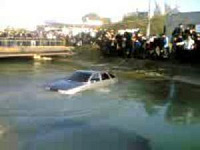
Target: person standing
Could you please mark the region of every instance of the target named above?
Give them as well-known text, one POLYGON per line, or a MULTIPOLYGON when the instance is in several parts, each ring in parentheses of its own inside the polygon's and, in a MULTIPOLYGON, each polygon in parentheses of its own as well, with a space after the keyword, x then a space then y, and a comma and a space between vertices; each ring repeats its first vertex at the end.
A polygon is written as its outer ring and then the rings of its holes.
POLYGON ((165 57, 168 57, 169 53, 170 55, 169 46, 169 39, 164 33, 162 36, 163 40, 163 44, 164 52, 165 57))

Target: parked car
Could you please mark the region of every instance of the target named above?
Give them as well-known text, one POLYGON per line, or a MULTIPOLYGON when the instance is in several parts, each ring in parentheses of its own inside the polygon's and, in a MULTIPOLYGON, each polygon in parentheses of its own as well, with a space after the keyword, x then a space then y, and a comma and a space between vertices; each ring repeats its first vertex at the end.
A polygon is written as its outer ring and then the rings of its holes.
POLYGON ((58 81, 51 83, 46 86, 46 89, 52 91, 56 91, 62 94, 65 94, 70 95, 75 94, 79 92, 91 89, 98 88, 110 85, 111 84, 113 84, 117 82, 117 78, 112 74, 108 72, 104 71, 92 71, 81 70, 74 72, 71 77, 58 80, 58 81))

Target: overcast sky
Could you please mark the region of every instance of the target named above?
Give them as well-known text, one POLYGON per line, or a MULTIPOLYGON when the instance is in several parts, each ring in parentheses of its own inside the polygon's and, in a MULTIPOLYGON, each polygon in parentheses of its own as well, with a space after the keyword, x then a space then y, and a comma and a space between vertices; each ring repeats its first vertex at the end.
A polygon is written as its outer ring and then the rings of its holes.
MULTIPOLYGON (((148 0, 0 0, 0 28, 4 28, 8 26, 17 27, 21 27, 32 28, 38 24, 42 24, 48 20, 53 20, 58 22, 69 23, 81 23, 81 17, 87 13, 94 12, 104 17, 110 17, 114 21, 118 20, 126 13, 135 11, 137 9, 140 11, 148 11, 148 0)), ((174 6, 177 4, 180 8, 181 11, 200 11, 200 7, 197 0, 156 0, 160 3, 164 3, 164 1, 174 6)), ((151 0, 153 5, 155 0, 151 0)))

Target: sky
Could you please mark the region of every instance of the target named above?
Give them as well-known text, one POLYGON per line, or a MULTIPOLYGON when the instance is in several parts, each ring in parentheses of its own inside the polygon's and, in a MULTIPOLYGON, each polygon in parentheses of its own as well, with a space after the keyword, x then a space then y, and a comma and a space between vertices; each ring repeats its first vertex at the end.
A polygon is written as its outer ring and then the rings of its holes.
MULTIPOLYGON (((112 21, 117 21, 121 19, 124 14, 138 10, 141 11, 148 11, 148 4, 149 0, 0 0, 0 28, 4 28, 9 26, 19 28, 19 27, 31 29, 35 28, 39 24, 43 24, 47 21, 55 21, 65 23, 81 23, 81 19, 86 13, 94 12, 103 17, 108 17, 112 19, 112 21)), ((200 11, 200 5, 198 4, 199 0, 157 0, 158 3, 162 4, 166 2, 174 7, 175 5, 179 6, 180 11, 184 12, 191 11, 200 11)), ((156 0, 151 0, 152 2, 152 10, 153 8, 156 0)))

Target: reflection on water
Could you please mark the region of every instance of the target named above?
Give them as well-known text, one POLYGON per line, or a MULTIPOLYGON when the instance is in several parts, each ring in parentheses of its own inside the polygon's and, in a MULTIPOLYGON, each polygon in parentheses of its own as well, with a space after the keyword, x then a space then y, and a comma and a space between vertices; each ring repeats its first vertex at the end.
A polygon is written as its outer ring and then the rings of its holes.
POLYGON ((46 149, 52 150, 55 149, 59 150, 60 149, 64 149, 87 150, 103 150, 101 149, 110 150, 110 149, 117 150, 130 150, 134 149, 141 150, 150 150, 149 144, 148 140, 144 139, 144 138, 139 136, 132 132, 126 132, 122 130, 106 127, 100 126, 102 127, 95 126, 97 127, 92 127, 82 122, 76 122, 69 120, 63 120, 54 124, 48 124, 47 126, 41 127, 35 133, 34 131, 34 136, 31 136, 27 139, 26 137, 25 141, 26 145, 21 146, 25 149, 35 149, 39 150, 46 149))
POLYGON ((195 86, 184 84, 177 83, 172 85, 173 94, 171 96, 170 100, 170 104, 168 108, 168 112, 166 113, 167 119, 168 120, 174 123, 185 124, 200 123, 200 111, 199 92, 200 91, 199 87, 194 85, 195 86))
POLYGON ((71 62, 40 62, 24 61, 6 62, 0 63, 0 149, 7 150, 25 150, 29 149, 40 150, 46 149, 51 150, 96 150, 100 149, 107 150, 151 150, 149 149, 158 150, 178 150, 176 149, 186 150, 200 147, 199 141, 200 135, 199 126, 200 128, 200 90, 199 86, 177 82, 177 81, 153 78, 137 78, 131 77, 130 71, 126 77, 126 72, 120 70, 116 70, 119 77, 119 83, 106 88, 88 91, 72 96, 61 95, 57 93, 45 91, 42 86, 52 80, 68 76, 76 69, 86 69, 91 67, 76 64, 71 62))

